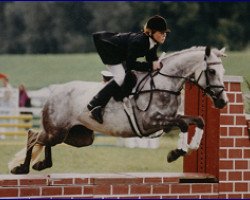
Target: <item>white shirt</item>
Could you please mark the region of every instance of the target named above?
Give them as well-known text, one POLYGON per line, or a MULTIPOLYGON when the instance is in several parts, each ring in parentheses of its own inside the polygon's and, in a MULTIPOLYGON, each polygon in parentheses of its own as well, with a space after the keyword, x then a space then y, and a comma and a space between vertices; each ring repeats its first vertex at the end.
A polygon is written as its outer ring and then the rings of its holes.
POLYGON ((152 49, 157 43, 150 37, 149 36, 149 41, 150 45, 149 49, 152 49))

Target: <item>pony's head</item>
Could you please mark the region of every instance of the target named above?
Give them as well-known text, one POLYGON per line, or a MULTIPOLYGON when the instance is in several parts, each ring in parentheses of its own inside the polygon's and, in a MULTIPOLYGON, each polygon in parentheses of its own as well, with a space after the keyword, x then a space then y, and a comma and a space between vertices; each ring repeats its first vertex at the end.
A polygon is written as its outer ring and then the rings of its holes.
POLYGON ((209 96, 211 97, 215 106, 215 107, 220 109, 224 107, 227 104, 228 100, 226 93, 224 89, 224 84, 223 80, 225 71, 222 62, 221 57, 225 57, 226 56, 225 52, 225 48, 221 49, 222 50, 215 49, 211 49, 208 45, 205 49, 203 66, 195 71, 195 80, 199 87, 201 87, 204 92, 209 96))

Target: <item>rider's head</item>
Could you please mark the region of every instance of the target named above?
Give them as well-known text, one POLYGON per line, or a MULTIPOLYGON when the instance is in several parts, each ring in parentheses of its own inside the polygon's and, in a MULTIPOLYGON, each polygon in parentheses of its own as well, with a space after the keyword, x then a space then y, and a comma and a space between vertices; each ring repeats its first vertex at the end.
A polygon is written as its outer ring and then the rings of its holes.
POLYGON ((157 42, 159 43, 163 43, 164 42, 167 35, 167 34, 171 32, 170 29, 167 28, 167 24, 166 20, 162 17, 158 15, 152 16, 154 17, 149 18, 144 27, 144 32, 157 42))

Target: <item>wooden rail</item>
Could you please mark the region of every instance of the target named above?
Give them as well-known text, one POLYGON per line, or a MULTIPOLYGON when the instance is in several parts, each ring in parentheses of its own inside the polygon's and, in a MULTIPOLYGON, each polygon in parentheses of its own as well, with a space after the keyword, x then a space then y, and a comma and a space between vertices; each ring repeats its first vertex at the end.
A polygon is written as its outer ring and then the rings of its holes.
POLYGON ((0 118, 0 128, 5 128, 2 130, 0 129, 0 134, 8 136, 19 136, 26 135, 27 133, 27 129, 32 128, 33 126, 32 119, 33 121, 33 116, 30 114, 23 114, 19 115, 1 115, 0 118))
POLYGON ((33 118, 33 116, 29 114, 27 115, 12 115, 0 116, 0 120, 3 119, 9 120, 8 119, 10 120, 12 119, 21 120, 32 120, 33 118))

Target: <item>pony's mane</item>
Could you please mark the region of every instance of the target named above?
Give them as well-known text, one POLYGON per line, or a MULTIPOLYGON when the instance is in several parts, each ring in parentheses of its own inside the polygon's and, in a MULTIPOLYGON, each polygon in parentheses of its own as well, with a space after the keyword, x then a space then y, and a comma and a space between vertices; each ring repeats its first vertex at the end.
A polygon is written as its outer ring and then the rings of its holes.
POLYGON ((178 55, 188 52, 193 51, 205 51, 205 48, 207 47, 201 46, 193 46, 193 47, 179 51, 168 54, 165 54, 163 58, 161 59, 165 59, 178 55))

